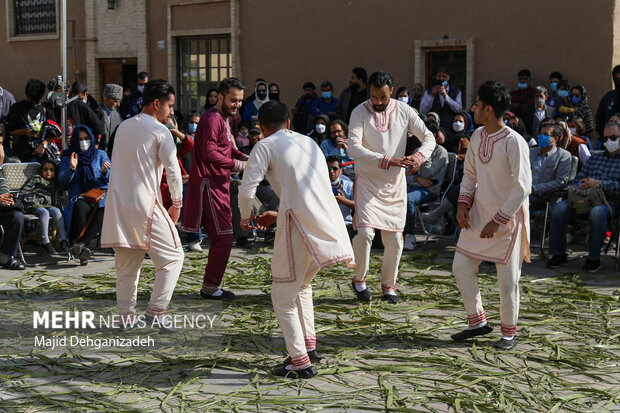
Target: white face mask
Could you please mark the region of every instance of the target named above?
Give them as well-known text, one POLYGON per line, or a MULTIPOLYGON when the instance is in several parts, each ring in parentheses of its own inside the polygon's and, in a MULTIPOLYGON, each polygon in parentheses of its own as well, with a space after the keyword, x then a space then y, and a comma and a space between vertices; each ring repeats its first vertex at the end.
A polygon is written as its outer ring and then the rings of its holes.
POLYGON ((404 96, 402 97, 398 97, 398 100, 405 103, 408 103, 408 98, 404 96))
POLYGON ((452 126, 454 130, 454 131, 459 132, 464 130, 464 122, 458 121, 454 121, 456 122, 453 122, 452 126))
POLYGON ((137 85, 137 90, 142 93, 144 89, 144 85, 137 85))
POLYGON ((576 135, 577 133, 577 132, 576 128, 569 128, 570 131, 572 135, 576 135))
POLYGON ((326 125, 322 124, 316 124, 315 127, 316 132, 320 134, 321 134, 325 133, 326 129, 326 125))
POLYGON ((614 140, 612 140, 608 139, 604 144, 605 147, 609 153, 613 153, 620 149, 620 143, 618 139, 614 140))
POLYGON ((88 102, 88 98, 86 97, 82 99, 83 102, 87 104, 88 102))
POLYGON ((80 143, 80 150, 82 151, 86 151, 90 148, 91 144, 90 140, 81 140, 80 143))

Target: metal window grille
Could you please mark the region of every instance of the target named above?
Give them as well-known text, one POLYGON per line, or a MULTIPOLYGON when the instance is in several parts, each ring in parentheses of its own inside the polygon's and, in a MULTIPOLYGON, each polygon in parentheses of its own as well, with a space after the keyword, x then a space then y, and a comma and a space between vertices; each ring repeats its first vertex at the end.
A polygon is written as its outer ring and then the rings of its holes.
POLYGON ((56 33, 57 28, 56 17, 56 0, 14 0, 15 27, 15 35, 23 35, 49 33, 56 33))

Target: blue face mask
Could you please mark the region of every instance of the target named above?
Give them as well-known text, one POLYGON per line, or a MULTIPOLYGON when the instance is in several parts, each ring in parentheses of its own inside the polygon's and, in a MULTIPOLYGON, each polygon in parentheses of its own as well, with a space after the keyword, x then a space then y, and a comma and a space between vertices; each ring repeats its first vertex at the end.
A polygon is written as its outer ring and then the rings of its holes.
POLYGON ((194 134, 197 130, 197 124, 195 123, 190 123, 188 126, 188 132, 194 134))
POLYGON ((560 90, 556 93, 561 97, 564 98, 568 97, 570 93, 566 90, 560 90))
POLYGON ((572 97, 571 95, 571 101, 574 105, 578 105, 580 102, 582 97, 573 95, 572 97))
POLYGON ((443 81, 442 84, 445 88, 446 87, 448 86, 448 81, 443 81))
POLYGON ((330 99, 332 96, 332 92, 330 91, 322 91, 321 96, 322 94, 322 98, 326 99, 330 99))
POLYGON ((521 89, 526 89, 528 87, 528 83, 524 83, 518 82, 518 88, 521 89))
POLYGON ((540 134, 537 139, 538 146, 542 149, 544 149, 550 147, 551 145, 550 141, 551 137, 547 135, 543 134, 540 134))
POLYGON ((552 82, 551 84, 550 82, 550 87, 553 92, 556 92, 557 90, 558 82, 552 82))

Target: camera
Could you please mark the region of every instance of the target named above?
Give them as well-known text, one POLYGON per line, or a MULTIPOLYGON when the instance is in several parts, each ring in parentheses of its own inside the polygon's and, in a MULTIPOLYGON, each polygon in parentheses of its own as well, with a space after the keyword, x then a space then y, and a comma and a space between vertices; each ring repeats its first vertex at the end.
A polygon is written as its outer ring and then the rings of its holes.
POLYGON ((66 94, 63 92, 55 92, 53 91, 48 93, 46 99, 49 104, 56 108, 61 108, 65 102, 66 100, 66 94))

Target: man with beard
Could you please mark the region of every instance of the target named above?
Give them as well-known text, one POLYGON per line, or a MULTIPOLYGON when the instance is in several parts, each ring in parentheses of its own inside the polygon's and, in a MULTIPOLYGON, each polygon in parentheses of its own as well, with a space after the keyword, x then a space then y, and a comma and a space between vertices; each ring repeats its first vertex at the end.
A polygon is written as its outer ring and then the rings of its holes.
POLYGON ((505 86, 496 81, 487 81, 478 88, 478 95, 472 108, 475 122, 484 126, 475 130, 465 158, 464 171, 458 202, 457 220, 462 229, 458 241, 453 263, 453 272, 464 303, 469 326, 464 330, 451 336, 454 341, 461 341, 494 331, 486 320, 478 284, 477 274, 480 262, 495 262, 500 293, 501 339, 494 343, 494 348, 509 349, 518 343, 516 332, 519 307, 519 281, 523 259, 529 262, 529 216, 528 199, 532 186, 529 149, 522 137, 503 123, 503 115, 511 105, 511 96, 505 86))
POLYGON ((186 200, 188 207, 184 212, 182 221, 184 230, 196 233, 202 225, 210 240, 209 257, 200 293, 203 298, 220 300, 234 298, 234 294, 220 288, 234 239, 233 234, 230 192, 230 180, 231 170, 239 171, 243 170, 247 156, 235 148, 232 144, 233 137, 229 121, 238 111, 242 103, 245 86, 237 78, 226 78, 220 82, 218 93, 218 103, 202 116, 196 131, 192 165, 187 189, 186 200))
POLYGON ((412 88, 411 91, 412 95, 411 97, 411 101, 410 105, 415 109, 419 111, 420 110, 420 106, 423 95, 424 89, 423 85, 420 83, 415 83, 412 88))
POLYGON ((367 73, 365 69, 361 67, 354 67, 349 80, 349 86, 343 90, 338 101, 338 105, 336 111, 336 119, 340 119, 345 121, 348 125, 351 114, 354 108, 369 98, 369 91, 367 87, 367 73))
POLYGON ((290 109, 293 115, 293 126, 294 130, 300 133, 304 134, 309 131, 307 126, 310 115, 312 101, 316 98, 316 86, 311 82, 306 82, 303 86, 304 93, 298 100, 294 108, 290 109))
POLYGON ((377 229, 381 230, 382 241, 385 247, 382 270, 381 285, 383 292, 383 299, 395 304, 400 301, 394 290, 403 243, 402 233, 405 225, 407 206, 407 198, 405 178, 405 169, 410 165, 414 173, 430 157, 436 145, 434 137, 411 107, 407 103, 389 98, 393 92, 393 79, 389 73, 381 71, 372 74, 369 80, 370 88, 370 99, 355 108, 351 115, 348 144, 349 154, 355 159, 356 181, 354 197, 355 201, 354 226, 359 232, 353 240, 353 248, 357 265, 352 285, 360 301, 367 302, 373 298, 366 287, 366 276, 369 266, 371 244, 377 229), (412 133, 422 143, 418 151, 410 156, 405 156, 408 133, 412 133))

